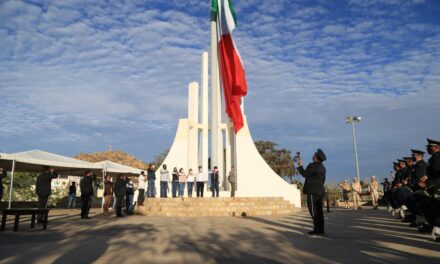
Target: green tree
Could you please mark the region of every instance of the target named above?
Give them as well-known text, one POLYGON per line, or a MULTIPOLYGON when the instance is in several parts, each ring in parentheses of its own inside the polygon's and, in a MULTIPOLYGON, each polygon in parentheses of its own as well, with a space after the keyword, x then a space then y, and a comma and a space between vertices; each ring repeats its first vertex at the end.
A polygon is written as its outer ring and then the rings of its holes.
POLYGON ((281 177, 285 179, 287 178, 291 182, 293 182, 293 177, 298 174, 295 169, 292 157, 291 151, 283 148, 278 148, 278 144, 270 141, 255 141, 255 145, 258 151, 263 158, 266 162, 272 169, 275 172, 281 177))
POLYGON ((161 153, 160 154, 155 156, 153 161, 152 164, 153 164, 157 167, 161 165, 165 159, 169 152, 169 149, 167 149, 161 153))
MULTIPOLYGON (((34 201, 38 199, 35 192, 35 186, 37 174, 36 173, 14 172, 13 188, 12 197, 12 201, 34 201)), ((3 201, 9 201, 9 192, 10 188, 11 176, 9 172, 7 177, 3 179, 4 188, 3 201)))

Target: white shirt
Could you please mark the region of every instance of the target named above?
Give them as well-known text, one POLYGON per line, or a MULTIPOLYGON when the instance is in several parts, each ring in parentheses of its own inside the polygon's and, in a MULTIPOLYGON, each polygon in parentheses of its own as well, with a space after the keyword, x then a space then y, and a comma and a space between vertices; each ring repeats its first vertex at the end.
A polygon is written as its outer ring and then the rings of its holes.
POLYGON ((206 174, 206 172, 205 174, 202 170, 202 172, 199 172, 196 177, 196 181, 199 182, 205 182, 209 179, 206 178, 208 178, 206 174))
POLYGON ((169 171, 162 168, 160 171, 160 180, 162 181, 166 181, 166 182, 170 181, 169 175, 169 171))
POLYGON ((145 189, 145 181, 146 177, 144 175, 140 174, 138 178, 138 189, 145 189))
POLYGON ((187 177, 187 182, 195 182, 196 176, 197 175, 192 174, 188 174, 187 177))

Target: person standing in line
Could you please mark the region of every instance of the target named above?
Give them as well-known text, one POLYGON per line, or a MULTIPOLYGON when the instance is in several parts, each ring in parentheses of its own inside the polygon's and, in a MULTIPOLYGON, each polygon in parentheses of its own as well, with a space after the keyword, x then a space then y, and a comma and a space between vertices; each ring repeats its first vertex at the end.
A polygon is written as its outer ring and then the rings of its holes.
POLYGON ((188 197, 192 197, 193 190, 195 181, 196 181, 196 175, 193 174, 193 170, 191 169, 190 168, 187 177, 187 187, 188 197))
POLYGON ((314 229, 308 233, 311 235, 321 235, 325 234, 324 229, 324 217, 322 204, 325 193, 324 185, 326 176, 326 169, 323 164, 326 159, 325 153, 320 149, 318 149, 313 156, 312 159, 313 162, 308 165, 306 169, 303 168, 303 163, 301 159, 302 158, 298 158, 298 171, 305 179, 303 191, 307 196, 307 203, 309 211, 313 219, 314 229))
POLYGON ((146 181, 145 172, 143 171, 142 170, 140 174, 138 177, 138 191, 137 206, 143 206, 145 198, 145 189, 146 181))
POLYGON ((373 208, 373 209, 377 210, 378 208, 378 203, 379 189, 378 191, 379 185, 375 176, 372 176, 369 182, 368 187, 369 192, 371 197, 373 208))
POLYGON ((68 203, 68 207, 69 209, 77 207, 76 206, 76 198, 77 198, 76 194, 77 190, 76 183, 74 180, 71 184, 70 188, 69 186, 68 203))
POLYGON ((133 207, 134 200, 133 202, 134 194, 134 188, 133 183, 131 179, 127 177, 126 180, 126 215, 132 215, 133 213, 133 207))
POLYGON ((81 199, 81 219, 90 219, 89 214, 89 212, 91 205, 93 194, 93 184, 96 180, 97 176, 90 171, 86 171, 84 177, 81 179, 80 183, 81 199))
POLYGON ((349 209, 349 193, 351 190, 350 186, 348 182, 348 180, 344 180, 342 184, 341 182, 339 185, 342 189, 342 194, 345 207, 344 205, 345 210, 346 209, 349 209))
POLYGON ((353 197, 354 209, 357 210, 361 210, 362 208, 360 205, 360 195, 362 191, 362 188, 360 183, 357 178, 354 178, 352 184, 351 188, 352 188, 353 197))
POLYGON ((231 169, 230 174, 229 172, 228 180, 230 184, 231 190, 231 197, 235 197, 235 193, 237 184, 237 177, 236 173, 235 166, 232 166, 231 169))
POLYGON ((126 180, 124 175, 123 174, 119 174, 115 182, 114 188, 114 192, 116 197, 116 206, 115 204, 116 217, 123 217, 122 210, 124 198, 126 195, 126 180))
POLYGON ((0 209, 1 207, 1 203, 3 195, 3 184, 2 179, 7 177, 7 173, 6 169, 5 169, 1 167, 0 168, 0 209))
POLYGON ((174 167, 173 169, 172 178, 172 197, 175 198, 176 198, 178 193, 179 187, 179 174, 177 168, 178 167, 174 167))
POLYGON ((163 198, 167 198, 168 188, 168 182, 170 181, 169 172, 167 169, 167 165, 165 164, 164 163, 160 171, 160 197, 163 198))
POLYGON ((412 155, 415 161, 411 176, 411 188, 413 191, 417 191, 422 189, 419 185, 420 181, 426 174, 427 164, 424 160, 424 156, 425 152, 420 150, 411 149, 412 155))
POLYGON ((103 209, 104 213, 108 214, 109 212, 109 208, 113 195, 113 184, 109 176, 107 174, 104 179, 104 202, 103 209))
POLYGON ((211 174, 211 183, 212 197, 219 197, 219 171, 217 166, 214 166, 214 167, 211 174))
POLYGON ((207 180, 206 174, 203 171, 203 170, 202 166, 199 166, 198 169, 198 173, 196 177, 196 187, 197 197, 203 197, 204 193, 204 187, 205 183, 207 180))
MULTIPOLYGON (((44 168, 44 172, 37 176, 36 185, 36 193, 38 197, 38 208, 47 208, 48 203, 48 199, 51 194, 51 181, 56 178, 58 178, 58 174, 56 173, 55 172, 53 168, 46 166, 44 168)), ((39 214, 37 218, 37 223, 42 223, 43 221, 43 214, 39 214)))
POLYGON ((155 169, 155 165, 151 164, 150 164, 148 169, 147 172, 148 185, 147 190, 147 196, 148 198, 152 198, 155 197, 156 193, 155 192, 155 182, 156 178, 155 169))
POLYGON ((183 198, 184 192, 186 181, 186 176, 183 168, 180 168, 178 175, 179 187, 179 197, 182 198, 183 198))

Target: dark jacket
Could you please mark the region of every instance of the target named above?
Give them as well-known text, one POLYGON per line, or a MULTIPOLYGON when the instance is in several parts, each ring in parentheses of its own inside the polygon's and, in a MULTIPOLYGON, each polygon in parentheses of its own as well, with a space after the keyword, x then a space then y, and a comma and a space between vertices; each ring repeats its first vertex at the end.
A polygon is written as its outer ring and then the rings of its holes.
POLYGON ((211 174, 211 183, 218 183, 219 181, 219 173, 218 171, 214 173, 213 171, 211 174))
POLYGON ((36 194, 39 196, 43 197, 47 197, 51 195, 51 183, 52 179, 54 179, 58 177, 59 176, 55 173, 44 172, 37 176, 36 187, 36 194))
POLYGON ((69 188, 69 195, 76 194, 76 189, 77 191, 76 185, 71 185, 69 188))
POLYGON ((426 173, 428 177, 427 187, 430 194, 440 193, 440 152, 437 152, 432 155, 428 162, 426 173))
POLYGON ((120 178, 116 179, 113 190, 116 196, 121 197, 126 195, 126 180, 124 179, 118 179, 120 178))
POLYGON ((148 169, 147 172, 147 180, 154 180, 156 179, 156 175, 154 170, 150 169, 148 169))
POLYGON ((96 175, 92 175, 94 176, 85 176, 81 179, 80 183, 80 187, 81 195, 93 195, 93 183, 96 179, 97 178, 96 175))
POLYGON ((298 171, 304 178, 305 176, 305 181, 303 189, 303 193, 306 194, 316 195, 323 196, 325 193, 324 185, 326 174, 326 170, 322 162, 314 162, 309 164, 305 170, 302 166, 298 167, 298 171))
POLYGON ((179 177, 178 172, 173 172, 172 175, 172 180, 174 181, 178 181, 179 180, 178 177, 178 175, 179 177))
POLYGON ((414 166, 412 166, 411 171, 411 180, 410 185, 411 183, 411 188, 415 191, 420 189, 418 184, 421 178, 426 175, 427 163, 423 160, 418 161, 420 162, 416 162, 414 166))

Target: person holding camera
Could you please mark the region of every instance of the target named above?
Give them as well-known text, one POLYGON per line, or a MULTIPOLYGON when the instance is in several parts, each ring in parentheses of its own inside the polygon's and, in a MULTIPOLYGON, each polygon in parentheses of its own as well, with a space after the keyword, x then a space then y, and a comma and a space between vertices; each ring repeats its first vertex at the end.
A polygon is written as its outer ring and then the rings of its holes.
POLYGON ((82 178, 80 182, 81 200, 81 219, 90 219, 89 214, 90 207, 93 194, 93 182, 95 182, 97 178, 97 176, 90 171, 86 171, 83 178, 82 178))
POLYGON ((297 160, 298 164, 298 171, 304 178, 305 176, 305 181, 303 189, 303 193, 307 195, 307 205, 310 213, 313 220, 314 229, 308 233, 311 235, 321 235, 325 234, 324 229, 324 219, 322 203, 323 203, 323 198, 325 194, 324 184, 326 175, 326 169, 323 164, 326 159, 325 153, 320 149, 318 149, 312 158, 313 162, 308 165, 306 169, 303 168, 303 163, 301 159, 298 154, 297 160))
MULTIPOLYGON (((54 169, 48 166, 44 166, 45 171, 37 176, 36 185, 36 193, 38 197, 38 208, 47 208, 49 196, 51 195, 51 181, 56 178, 58 178, 58 174, 56 173, 54 169)), ((42 223, 43 221, 43 214, 39 214, 37 218, 37 223, 42 223)))

